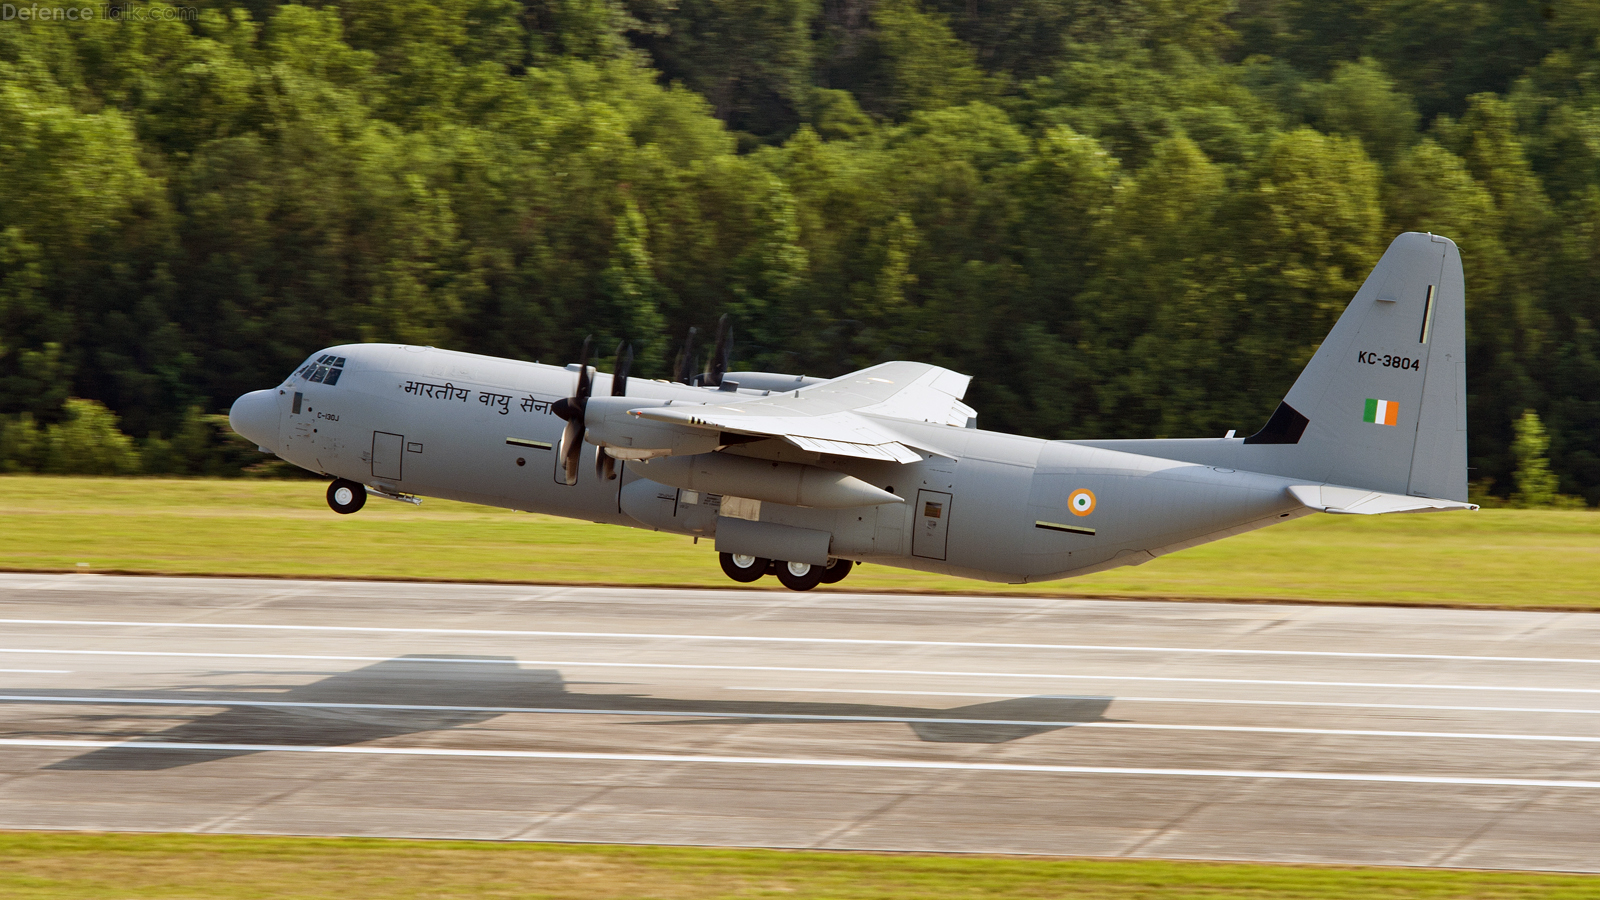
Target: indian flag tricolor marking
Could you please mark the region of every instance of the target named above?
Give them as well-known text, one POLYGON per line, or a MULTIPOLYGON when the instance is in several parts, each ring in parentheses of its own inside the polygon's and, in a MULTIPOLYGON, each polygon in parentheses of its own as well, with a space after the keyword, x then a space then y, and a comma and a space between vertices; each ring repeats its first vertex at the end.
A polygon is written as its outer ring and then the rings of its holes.
POLYGON ((1398 405, 1395 401, 1367 398, 1365 401, 1364 422, 1393 426, 1397 426, 1398 405))

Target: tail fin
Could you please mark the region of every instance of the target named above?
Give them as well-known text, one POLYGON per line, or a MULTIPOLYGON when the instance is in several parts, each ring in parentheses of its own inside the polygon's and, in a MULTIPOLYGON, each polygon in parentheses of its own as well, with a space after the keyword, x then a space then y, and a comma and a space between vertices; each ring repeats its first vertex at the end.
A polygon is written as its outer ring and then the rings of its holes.
POLYGON ((1238 463, 1253 470, 1385 492, 1466 502, 1467 490, 1464 283, 1458 247, 1448 238, 1413 232, 1396 237, 1262 431, 1244 439, 1238 463))

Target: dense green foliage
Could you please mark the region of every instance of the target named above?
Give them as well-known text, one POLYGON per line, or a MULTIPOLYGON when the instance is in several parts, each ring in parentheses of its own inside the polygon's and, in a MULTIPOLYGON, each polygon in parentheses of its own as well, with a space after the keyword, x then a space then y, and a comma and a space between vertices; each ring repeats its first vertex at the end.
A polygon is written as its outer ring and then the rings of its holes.
POLYGON ((70 419, 69 395, 102 400, 135 437, 179 434, 191 406, 220 411, 240 392, 275 383, 312 351, 340 341, 390 339, 555 362, 570 361, 584 334, 636 342, 641 374, 663 374, 687 326, 734 314, 738 366, 827 375, 890 358, 924 359, 976 375, 969 398, 985 426, 1045 436, 1206 436, 1258 428, 1395 232, 1428 229, 1456 238, 1467 261, 1473 474, 1504 497, 1515 491, 1514 424, 1531 408, 1543 419, 1557 490, 1600 500, 1600 3, 1463 0, 350 0, 337 6, 206 0, 195 17, 0 23, 0 412, 47 428, 70 419))

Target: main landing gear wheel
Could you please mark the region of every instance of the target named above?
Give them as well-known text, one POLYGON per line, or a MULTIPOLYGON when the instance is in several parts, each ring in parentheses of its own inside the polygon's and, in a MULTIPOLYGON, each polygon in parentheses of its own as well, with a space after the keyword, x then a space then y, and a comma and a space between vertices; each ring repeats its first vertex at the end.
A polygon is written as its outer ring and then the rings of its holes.
POLYGON ((823 571, 820 581, 825 584, 833 584, 842 581, 851 571, 855 563, 851 560, 843 559, 830 559, 829 564, 823 571))
POLYGON ((767 573, 771 564, 770 560, 759 557, 721 552, 719 556, 722 569, 732 580, 742 583, 749 583, 757 581, 767 573))
POLYGON ((777 562, 777 577, 784 586, 794 591, 809 591, 822 582, 825 568, 804 563, 790 562, 777 562))
POLYGON ((362 485, 346 479, 337 479, 330 484, 327 493, 327 502, 334 511, 340 514, 350 514, 362 509, 367 498, 366 488, 362 485))

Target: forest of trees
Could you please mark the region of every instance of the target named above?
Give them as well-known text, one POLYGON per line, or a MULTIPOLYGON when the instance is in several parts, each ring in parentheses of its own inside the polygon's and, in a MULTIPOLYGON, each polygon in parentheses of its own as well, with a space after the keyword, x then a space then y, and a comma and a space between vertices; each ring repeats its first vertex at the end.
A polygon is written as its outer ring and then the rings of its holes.
POLYGON ((1516 424, 1536 412, 1559 492, 1600 500, 1600 0, 359 0, 301 5, 262 0, 199 0, 194 7, 131 6, 121 16, 0 20, 0 423, 0 444, 61 433, 110 409, 136 443, 185 471, 177 446, 240 393, 277 383, 313 349, 345 341, 394 340, 564 364, 587 335, 635 342, 637 375, 664 375, 687 327, 733 316, 736 366, 828 376, 891 358, 919 359, 969 373, 982 426, 1053 438, 1214 436, 1259 428, 1396 232, 1434 230, 1459 242, 1467 270, 1472 479, 1503 497, 1516 491, 1516 424))

